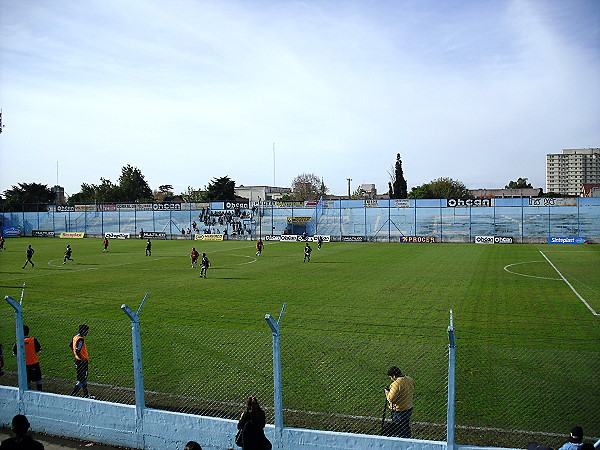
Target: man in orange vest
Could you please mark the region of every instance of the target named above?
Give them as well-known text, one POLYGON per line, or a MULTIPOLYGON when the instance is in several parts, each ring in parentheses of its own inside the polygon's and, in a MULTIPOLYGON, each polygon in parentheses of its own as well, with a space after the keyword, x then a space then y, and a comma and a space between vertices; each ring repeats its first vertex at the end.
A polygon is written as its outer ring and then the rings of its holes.
MULTIPOLYGON (((39 363, 38 355, 41 351, 41 347, 37 339, 29 336, 29 327, 25 325, 23 326, 24 338, 24 343, 28 388, 30 388, 30 383, 35 382, 38 391, 42 391, 42 375, 39 363)), ((14 343, 13 348, 13 355, 17 355, 17 343, 14 343)))
POLYGON ((82 387, 85 398, 94 398, 89 395, 87 385, 88 365, 89 357, 86 345, 84 341, 84 337, 87 336, 89 329, 88 325, 83 324, 79 326, 78 334, 74 336, 70 345, 74 355, 74 359, 77 376, 77 382, 71 394, 71 395, 75 396, 82 387))

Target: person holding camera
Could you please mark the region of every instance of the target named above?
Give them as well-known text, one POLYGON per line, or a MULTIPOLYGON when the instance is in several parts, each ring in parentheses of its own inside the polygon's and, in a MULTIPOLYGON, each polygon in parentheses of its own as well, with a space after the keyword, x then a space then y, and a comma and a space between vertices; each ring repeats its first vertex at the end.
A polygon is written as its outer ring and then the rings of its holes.
POLYGON ((396 365, 389 368, 387 373, 392 381, 390 387, 384 389, 391 413, 392 422, 390 435, 400 437, 407 438, 411 438, 410 420, 413 410, 413 403, 414 381, 409 376, 403 375, 400 369, 396 365))

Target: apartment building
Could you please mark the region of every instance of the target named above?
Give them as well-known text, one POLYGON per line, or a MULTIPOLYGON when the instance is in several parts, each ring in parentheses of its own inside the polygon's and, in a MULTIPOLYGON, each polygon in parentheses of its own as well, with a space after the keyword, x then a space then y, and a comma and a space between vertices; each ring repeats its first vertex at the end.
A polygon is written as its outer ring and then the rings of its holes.
POLYGON ((546 192, 553 192, 564 195, 570 195, 577 196, 581 194, 583 185, 588 184, 596 184, 600 183, 600 148, 587 148, 583 149, 563 149, 561 154, 547 154, 546 183, 546 192))

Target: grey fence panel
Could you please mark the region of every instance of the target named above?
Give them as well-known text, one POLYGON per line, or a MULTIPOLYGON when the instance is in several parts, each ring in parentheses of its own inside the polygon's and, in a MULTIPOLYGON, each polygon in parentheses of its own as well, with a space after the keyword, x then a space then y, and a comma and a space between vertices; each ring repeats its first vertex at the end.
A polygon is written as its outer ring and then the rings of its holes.
MULTIPOLYGON (((77 332, 80 324, 88 324, 89 333, 85 340, 90 359, 89 364, 88 381, 89 393, 97 399, 133 405, 135 399, 133 385, 133 368, 130 324, 126 321, 46 314, 31 312, 25 307, 23 313, 23 324, 30 327, 30 336, 37 338, 42 348, 39 358, 43 381, 43 391, 69 395, 75 386, 76 376, 74 357, 69 345, 77 332)), ((0 341, 4 345, 5 365, 5 373, 0 379, 1 384, 11 386, 17 386, 16 358, 12 356, 12 349, 15 337, 14 313, 3 307, 0 311, 1 324, 0 331, 0 341)))
POLYGON ((283 333, 281 338, 282 356, 284 425, 333 431, 373 434, 380 434, 384 411, 390 420, 383 388, 391 383, 386 371, 390 365, 398 365, 404 373, 415 380, 414 412, 411 421, 414 437, 418 439, 444 440, 446 433, 447 385, 447 347, 391 341, 366 340, 298 335, 288 335, 283 333))
POLYGON ((251 395, 255 396, 266 411, 268 422, 273 423, 273 391, 271 334, 267 332, 247 332, 167 324, 145 323, 142 318, 141 329, 142 350, 144 363, 144 381, 146 393, 146 405, 150 407, 224 418, 237 419, 245 407, 245 399, 251 395), (169 343, 156 337, 170 335, 169 343))
POLYGON ((456 421, 457 427, 456 440, 458 444, 503 447, 517 447, 520 441, 522 447, 533 441, 556 448, 564 444, 567 431, 577 424, 590 433, 597 433, 600 414, 600 391, 598 387, 598 375, 600 371, 600 353, 587 352, 463 346, 459 344, 457 351, 456 402, 456 421))

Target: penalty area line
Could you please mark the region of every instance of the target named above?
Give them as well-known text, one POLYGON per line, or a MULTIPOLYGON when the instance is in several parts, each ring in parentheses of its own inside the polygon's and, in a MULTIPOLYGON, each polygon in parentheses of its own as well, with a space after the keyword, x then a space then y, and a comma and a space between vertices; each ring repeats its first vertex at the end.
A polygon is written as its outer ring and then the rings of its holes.
POLYGON ((547 261, 554 269, 562 279, 570 288, 584 304, 592 313, 595 317, 599 315, 587 302, 575 289, 571 284, 562 274, 550 260, 540 249, 540 252, 542 255, 547 261))

